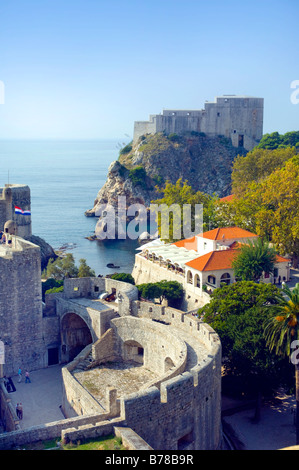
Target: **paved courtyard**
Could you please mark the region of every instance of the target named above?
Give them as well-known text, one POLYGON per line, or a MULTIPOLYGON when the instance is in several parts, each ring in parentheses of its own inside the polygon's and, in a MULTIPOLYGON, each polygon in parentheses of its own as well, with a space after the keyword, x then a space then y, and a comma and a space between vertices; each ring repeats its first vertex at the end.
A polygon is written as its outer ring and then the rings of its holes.
POLYGON ((21 430, 33 426, 64 419, 60 406, 62 403, 62 387, 61 364, 36 371, 32 371, 30 374, 31 383, 25 383, 25 378, 23 374, 22 383, 18 383, 18 376, 11 377, 17 391, 9 393, 12 405, 16 407, 17 403, 22 403, 23 409, 23 418, 20 422, 21 430))

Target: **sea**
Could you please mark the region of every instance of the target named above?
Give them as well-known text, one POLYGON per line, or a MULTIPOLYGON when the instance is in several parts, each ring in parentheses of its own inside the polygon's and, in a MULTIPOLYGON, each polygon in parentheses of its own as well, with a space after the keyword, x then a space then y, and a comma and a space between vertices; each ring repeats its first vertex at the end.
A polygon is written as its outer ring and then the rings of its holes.
POLYGON ((9 140, 0 140, 0 187, 7 183, 29 185, 31 192, 31 207, 32 233, 42 238, 56 250, 62 250, 73 255, 78 266, 80 258, 84 258, 89 266, 94 270, 97 276, 121 272, 131 273, 134 263, 134 259, 138 242, 133 240, 120 240, 92 241, 85 238, 94 234, 97 218, 84 216, 85 211, 92 208, 98 192, 104 184, 106 180, 110 163, 118 158, 120 143, 120 139, 90 141, 46 140, 33 141, 9 140), (109 262, 119 267, 118 269, 108 268, 109 262))

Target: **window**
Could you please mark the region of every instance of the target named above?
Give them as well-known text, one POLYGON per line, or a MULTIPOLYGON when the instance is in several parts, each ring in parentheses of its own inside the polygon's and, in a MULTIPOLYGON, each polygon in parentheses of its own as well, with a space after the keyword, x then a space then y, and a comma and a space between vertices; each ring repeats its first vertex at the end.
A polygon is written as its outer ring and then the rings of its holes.
POLYGON ((224 283, 228 285, 230 284, 230 280, 231 278, 229 273, 225 273, 221 276, 220 281, 220 283, 224 283))
POLYGON ((208 283, 209 283, 213 285, 217 284, 216 283, 216 277, 213 275, 209 275, 208 278, 208 283))
POLYGON ((192 284, 193 282, 193 276, 191 272, 189 271, 188 270, 187 277, 187 283, 192 284))

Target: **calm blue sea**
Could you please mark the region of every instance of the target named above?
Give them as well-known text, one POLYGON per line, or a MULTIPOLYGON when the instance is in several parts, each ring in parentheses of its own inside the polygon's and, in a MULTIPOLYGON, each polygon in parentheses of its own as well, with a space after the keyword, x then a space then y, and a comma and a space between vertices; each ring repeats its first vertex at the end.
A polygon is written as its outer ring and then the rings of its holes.
POLYGON ((118 152, 119 140, 75 141, 13 141, 0 141, 0 187, 7 183, 24 184, 30 186, 31 194, 32 233, 43 238, 56 250, 67 244, 67 251, 73 254, 78 265, 80 258, 85 258, 88 265, 94 269, 97 275, 115 272, 105 266, 109 263, 113 263, 121 267, 117 272, 132 272, 136 242, 119 240, 106 242, 96 241, 90 241, 84 238, 93 234, 97 220, 93 217, 85 217, 84 212, 92 207, 98 192, 105 182, 110 163, 118 158, 118 152))

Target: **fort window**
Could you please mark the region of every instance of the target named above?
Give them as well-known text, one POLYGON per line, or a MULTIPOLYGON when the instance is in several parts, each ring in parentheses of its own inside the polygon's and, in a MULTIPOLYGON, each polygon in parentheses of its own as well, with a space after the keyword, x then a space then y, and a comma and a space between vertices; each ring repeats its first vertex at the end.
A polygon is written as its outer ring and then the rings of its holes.
POLYGON ((239 134, 238 139, 238 145, 239 147, 243 147, 244 145, 244 135, 239 134))
POLYGON ((217 116, 220 117, 220 112, 217 112, 217 116))
POLYGON ((95 292, 99 292, 99 287, 98 286, 94 286, 94 290, 95 292))

